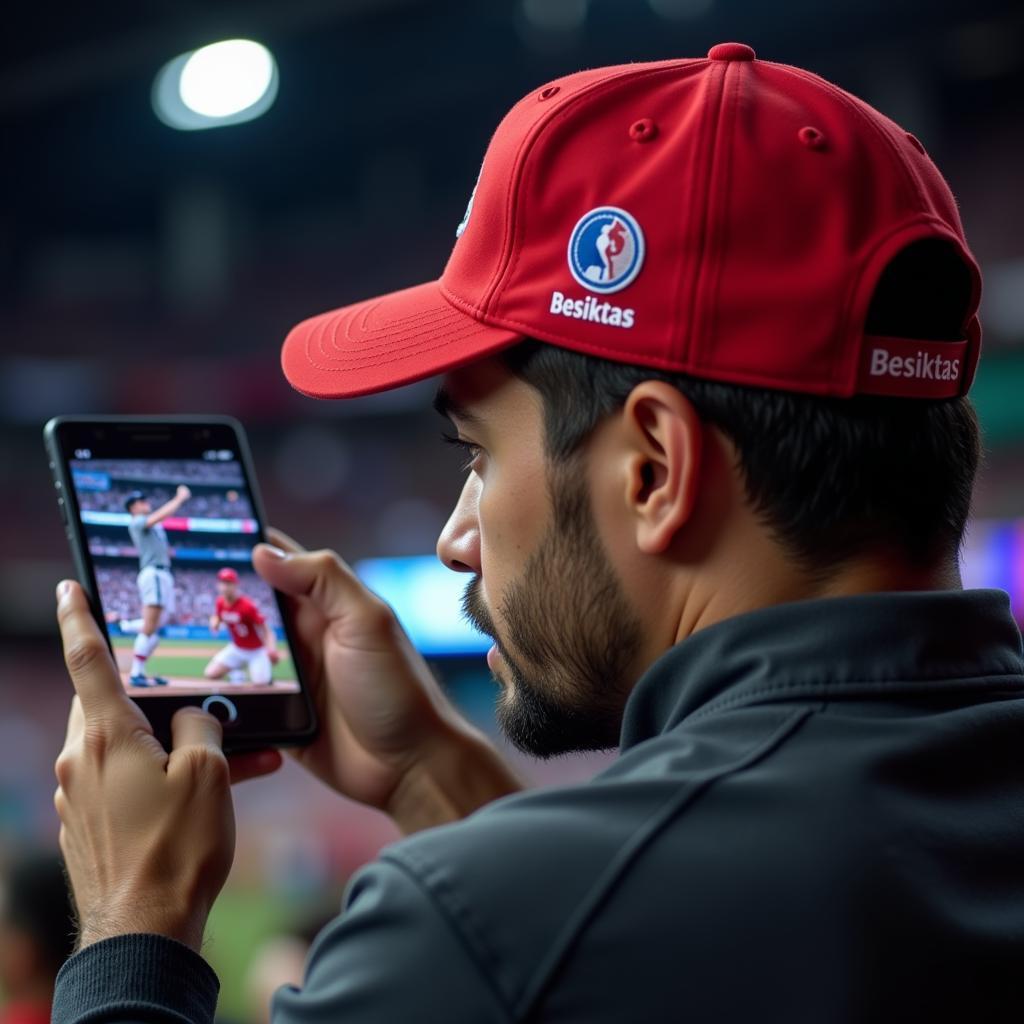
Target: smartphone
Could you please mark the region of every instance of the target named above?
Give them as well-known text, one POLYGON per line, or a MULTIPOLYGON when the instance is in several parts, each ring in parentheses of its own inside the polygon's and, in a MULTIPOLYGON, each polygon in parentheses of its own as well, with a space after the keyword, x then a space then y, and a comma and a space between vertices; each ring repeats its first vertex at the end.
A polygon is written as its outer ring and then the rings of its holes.
POLYGON ((251 551, 264 537, 264 517, 243 427, 230 417, 137 417, 61 416, 48 421, 43 434, 58 503, 78 575, 113 654, 126 691, 146 714, 158 739, 169 748, 171 718, 179 708, 195 704, 219 718, 224 728, 225 750, 309 743, 317 728, 314 709, 293 652, 294 642, 280 597, 252 570, 251 551))

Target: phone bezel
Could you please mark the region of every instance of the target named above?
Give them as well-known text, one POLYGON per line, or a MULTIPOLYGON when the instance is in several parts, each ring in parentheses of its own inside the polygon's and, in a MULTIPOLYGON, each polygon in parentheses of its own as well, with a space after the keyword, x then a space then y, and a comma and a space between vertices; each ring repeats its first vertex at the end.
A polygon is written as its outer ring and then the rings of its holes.
MULTIPOLYGON (((44 427, 44 439, 66 534, 71 545, 77 575, 87 595, 93 615, 113 653, 99 595, 97 582, 69 465, 75 449, 114 443, 100 432, 112 431, 119 442, 133 444, 131 435, 152 434, 153 458, 187 458, 188 441, 199 447, 229 447, 236 451, 257 523, 257 540, 265 541, 265 515, 246 434, 240 422, 229 416, 67 416, 53 417, 44 427)), ((315 709, 303 673, 289 616, 280 592, 273 591, 299 684, 298 693, 244 694, 231 697, 239 712, 237 723, 225 725, 224 744, 225 751, 306 744, 316 735, 317 726, 315 709)), ((160 741, 169 748, 171 717, 183 706, 200 706, 208 694, 180 696, 155 696, 125 692, 145 713, 160 741)), ((128 457, 146 458, 136 452, 128 457)))

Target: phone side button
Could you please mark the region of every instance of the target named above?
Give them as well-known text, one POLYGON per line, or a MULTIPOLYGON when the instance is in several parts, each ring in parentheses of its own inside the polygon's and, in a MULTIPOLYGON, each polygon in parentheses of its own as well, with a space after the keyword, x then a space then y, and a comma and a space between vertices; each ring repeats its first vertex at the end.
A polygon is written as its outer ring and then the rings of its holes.
POLYGON ((203 711, 211 714, 224 724, 229 725, 235 722, 238 716, 237 708, 232 700, 216 694, 205 698, 201 706, 203 711))

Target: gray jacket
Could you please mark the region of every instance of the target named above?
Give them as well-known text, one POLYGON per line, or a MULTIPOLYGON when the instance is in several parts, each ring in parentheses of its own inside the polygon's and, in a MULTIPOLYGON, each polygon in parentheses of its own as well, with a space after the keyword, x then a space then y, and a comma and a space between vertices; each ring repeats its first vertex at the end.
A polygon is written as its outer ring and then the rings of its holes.
MULTIPOLYGON (((619 760, 586 785, 529 792, 496 802, 461 823, 420 833, 388 848, 350 883, 342 915, 316 939, 302 989, 282 989, 274 999, 274 1024, 361 1024, 365 1022, 741 1022, 1020 1021, 1024 1012, 1024 669, 1020 635, 1001 591, 874 595, 789 604, 737 617, 700 632, 668 652, 639 682, 627 705, 619 760)), ((156 936, 125 936, 92 946, 69 961, 59 977, 54 1024, 90 1021, 210 1021, 216 1001, 216 978, 198 955, 156 936)))

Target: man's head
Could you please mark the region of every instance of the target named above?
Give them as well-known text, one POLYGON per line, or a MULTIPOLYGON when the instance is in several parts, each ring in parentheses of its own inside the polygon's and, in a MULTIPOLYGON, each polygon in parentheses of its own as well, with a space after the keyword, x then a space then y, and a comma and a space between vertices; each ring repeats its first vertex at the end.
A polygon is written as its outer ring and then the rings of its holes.
POLYGON ((865 104, 804 71, 757 61, 749 47, 722 43, 704 59, 599 69, 556 81, 517 103, 496 132, 442 280, 317 317, 295 327, 284 345, 284 370, 297 389, 322 397, 356 396, 445 371, 438 407, 450 416, 473 457, 463 494, 438 544, 447 565, 474 575, 466 595, 466 614, 497 642, 488 659, 503 685, 501 716, 513 739, 537 753, 614 745, 625 700, 641 672, 670 645, 712 621, 766 604, 822 594, 935 585, 957 579, 956 558, 978 457, 977 427, 965 396, 979 355, 979 278, 949 189, 917 140, 865 104))
POLYGON ((838 400, 715 383, 613 363, 529 340, 486 362, 448 374, 437 403, 470 449, 469 477, 437 549, 449 568, 472 574, 463 605, 468 618, 497 644, 487 659, 502 688, 498 717, 506 734, 521 748, 539 756, 615 746, 626 700, 640 674, 661 652, 699 627, 764 604, 857 588, 916 587, 957 579, 956 561, 979 455, 978 426, 967 398, 911 403, 876 397, 838 400))
POLYGON ((146 515, 152 511, 152 507, 150 502, 144 493, 140 491, 133 491, 126 496, 124 505, 127 512, 132 516, 139 515, 146 515))
POLYGON ((234 603, 238 596, 239 590, 239 578, 237 572, 230 568, 226 567, 219 570, 217 576, 217 586, 218 592, 229 604, 234 603))

